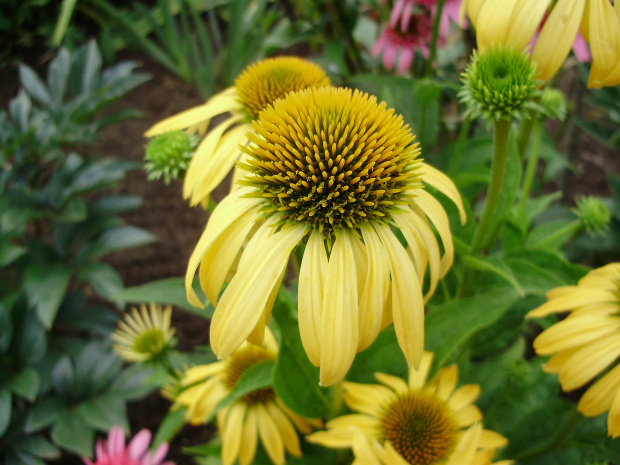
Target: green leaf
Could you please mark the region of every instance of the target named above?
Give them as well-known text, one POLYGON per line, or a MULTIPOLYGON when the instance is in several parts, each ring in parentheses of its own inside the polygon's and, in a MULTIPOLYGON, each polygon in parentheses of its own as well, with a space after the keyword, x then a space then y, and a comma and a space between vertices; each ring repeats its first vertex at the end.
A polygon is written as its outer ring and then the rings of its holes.
MULTIPOLYGON (((69 51, 64 47, 59 50, 56 56, 51 62, 48 69, 47 82, 50 93, 54 103, 55 108, 58 108, 63 100, 64 95, 67 89, 70 68, 71 56, 69 51)), ((64 4, 67 0, 63 0, 64 4)))
POLYGON ((124 249, 138 247, 156 241, 157 237, 153 234, 143 229, 132 226, 120 226, 106 231, 94 241, 87 244, 83 247, 79 254, 79 259, 93 259, 109 253, 124 249))
POLYGON ((526 240, 526 247, 531 249, 538 248, 545 248, 560 249, 581 228, 578 220, 560 220, 556 221, 551 221, 535 227, 529 234, 526 240))
POLYGON ((52 381, 57 392, 64 397, 72 397, 77 387, 76 384, 75 373, 73 365, 69 356, 65 355, 59 361, 54 368, 52 374, 52 381))
POLYGON ((74 197, 69 200, 64 207, 62 211, 55 219, 60 223, 75 223, 83 221, 87 218, 88 208, 85 200, 78 197, 74 197))
POLYGON ((80 415, 76 415, 73 411, 67 410, 60 415, 51 430, 51 438, 58 446, 86 457, 93 457, 95 431, 88 425, 84 421, 80 415))
POLYGON ((181 408, 173 411, 169 411, 160 423, 160 425, 154 436, 152 447, 156 449, 162 442, 170 442, 174 436, 178 433, 185 424, 185 419, 186 409, 181 408))
POLYGON ((0 304, 0 353, 4 353, 8 348, 12 338, 13 330, 13 323, 9 313, 5 309, 4 305, 0 304))
POLYGON ((65 404, 58 396, 50 396, 40 401, 29 409, 25 427, 25 433, 31 433, 40 430, 54 423, 65 408, 65 404))
POLYGON ((128 195, 121 195, 117 196, 111 196, 100 199, 91 205, 91 210, 92 214, 103 214, 110 215, 127 212, 135 209, 143 205, 144 201, 140 196, 128 195))
POLYGON ((79 279, 88 282, 92 287, 96 294, 106 299, 123 291, 123 284, 122 279, 116 270, 110 264, 99 262, 89 263, 79 269, 77 275, 79 279))
POLYGON ((62 4, 60 9, 60 13, 58 17, 52 38, 52 43, 56 48, 60 45, 67 29, 76 4, 77 0, 62 0, 62 4))
POLYGON ((514 276, 511 270, 504 261, 496 257, 484 257, 464 256, 463 261, 469 268, 480 271, 487 271, 495 274, 512 285, 521 296, 525 295, 523 290, 514 276))
POLYGON ((11 393, 9 389, 3 389, 0 393, 0 437, 2 437, 8 426, 10 422, 12 411, 12 405, 11 403, 12 397, 11 393))
POLYGON ((392 375, 400 377, 405 377, 408 372, 407 362, 398 344, 393 324, 382 331, 370 347, 357 354, 346 376, 346 380, 362 383, 377 383, 374 374, 378 372, 392 375))
POLYGON ((12 389, 14 393, 32 402, 35 400, 39 389, 40 381, 39 373, 32 367, 25 367, 10 381, 10 389, 12 389))
POLYGON ((430 310, 425 319, 425 349, 435 353, 434 366, 441 367, 452 352, 461 344, 467 341, 478 331, 498 319, 512 304, 520 296, 514 288, 500 288, 488 292, 480 293, 468 298, 453 300, 435 307, 430 310))
POLYGON ((240 399, 254 391, 271 386, 272 382, 274 367, 275 363, 272 361, 266 361, 255 364, 244 371, 228 395, 217 404, 210 414, 206 422, 210 421, 214 418, 216 413, 223 408, 240 399))
MULTIPOLYGON (((186 295, 184 278, 167 278, 142 285, 128 288, 110 297, 112 301, 134 303, 142 303, 153 302, 164 305, 172 305, 200 316, 204 318, 212 318, 214 308, 209 304, 203 309, 199 309, 189 304, 186 295)), ((200 287, 198 279, 194 279, 193 287, 202 302, 206 302, 206 298, 200 287)))
POLYGON ((108 393, 101 396, 84 401, 75 410, 75 414, 81 416, 82 420, 91 427, 102 432, 106 432, 116 425, 121 426, 125 431, 129 430, 125 401, 120 395, 113 393, 108 393))
POLYGON ((26 436, 14 443, 16 449, 20 449, 40 458, 47 459, 56 459, 60 457, 60 450, 55 447, 45 438, 38 436, 26 436))
POLYGON ((440 99, 442 91, 442 86, 431 79, 425 78, 414 82, 413 89, 416 104, 415 123, 414 133, 418 135, 423 146, 434 145, 437 141, 437 135, 439 127, 440 99))
POLYGON ((67 290, 71 275, 71 269, 59 261, 47 260, 34 262, 28 265, 25 272, 24 281, 24 286, 30 305, 35 307, 39 318, 46 328, 51 328, 57 312, 67 290))
POLYGON ((95 90, 97 85, 102 63, 102 59, 95 41, 91 40, 88 44, 79 49, 73 56, 70 78, 72 93, 75 96, 91 93, 95 90))
POLYGON ((290 409, 299 414, 311 418, 326 417, 330 411, 330 403, 327 397, 327 390, 319 386, 319 368, 312 365, 305 352, 299 333, 297 322, 291 314, 291 308, 295 305, 287 291, 281 288, 273 308, 273 316, 280 330, 281 340, 273 378, 273 387, 275 392, 290 409))
POLYGON ((53 107, 53 103, 50 95, 45 85, 33 70, 29 67, 24 65, 20 65, 19 70, 21 84, 29 95, 45 105, 49 107, 53 107))
POLYGON ((28 248, 16 245, 11 244, 10 239, 6 237, 0 240, 0 267, 4 267, 12 263, 21 257, 28 252, 28 248))

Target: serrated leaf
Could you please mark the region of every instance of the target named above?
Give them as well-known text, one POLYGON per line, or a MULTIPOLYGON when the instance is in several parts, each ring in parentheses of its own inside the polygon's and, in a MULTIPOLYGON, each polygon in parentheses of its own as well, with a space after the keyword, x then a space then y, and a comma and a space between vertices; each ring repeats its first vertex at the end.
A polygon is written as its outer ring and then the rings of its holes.
POLYGON ((40 382, 39 372, 32 367, 25 367, 10 381, 10 389, 16 394, 32 402, 35 400, 38 393, 40 382))

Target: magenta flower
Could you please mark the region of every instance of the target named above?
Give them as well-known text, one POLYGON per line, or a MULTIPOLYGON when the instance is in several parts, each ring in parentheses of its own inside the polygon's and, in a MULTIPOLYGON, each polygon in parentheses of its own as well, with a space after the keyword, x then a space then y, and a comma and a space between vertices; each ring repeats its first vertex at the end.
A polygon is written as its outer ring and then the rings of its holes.
MULTIPOLYGON (((391 12, 389 26, 395 30, 400 21, 400 30, 403 32, 407 31, 412 15, 414 6, 418 5, 431 13, 431 15, 434 19, 436 12, 437 0, 397 0, 391 12)), ((440 20, 440 35, 444 37, 448 35, 450 31, 450 22, 458 24, 459 20, 459 11, 461 0, 446 0, 442 12, 442 16, 440 20)))
POLYGON ((86 465, 175 465, 173 461, 162 462, 168 451, 168 444, 164 442, 158 448, 154 455, 148 450, 151 439, 151 433, 146 429, 141 430, 131 441, 127 447, 125 447, 125 436, 122 427, 115 426, 110 430, 107 441, 102 440, 98 440, 96 446, 96 459, 94 463, 87 458, 83 458, 86 465))

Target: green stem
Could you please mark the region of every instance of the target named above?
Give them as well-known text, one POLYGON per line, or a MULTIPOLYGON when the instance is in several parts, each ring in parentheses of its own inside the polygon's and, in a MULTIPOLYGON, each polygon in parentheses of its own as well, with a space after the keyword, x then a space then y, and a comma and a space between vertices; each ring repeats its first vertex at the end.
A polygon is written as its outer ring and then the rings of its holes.
POLYGON ((472 120, 466 116, 464 120, 463 120, 457 140, 455 144, 454 151, 450 161, 448 172, 450 177, 453 177, 457 170, 459 165, 465 142, 467 139, 471 126, 472 120))
POLYGON ((474 234, 469 250, 469 255, 477 255, 480 249, 484 235, 488 229, 492 222, 494 212, 499 200, 499 196, 505 169, 508 147, 508 143, 511 125, 511 121, 501 119, 494 122, 494 128, 493 155, 491 167, 491 175, 485 203, 481 217, 474 234))
MULTIPOLYGON (((511 121, 501 119, 494 122, 493 149, 493 156, 491 166, 491 174, 487 194, 483 211, 469 247, 468 255, 478 255, 485 235, 491 226, 494 212, 499 200, 499 196, 505 169, 508 147, 508 143, 511 126, 511 121)), ((474 271, 466 267, 458 287, 457 297, 462 297, 467 294, 472 281, 474 277, 474 271)))
POLYGON ((439 0, 436 4, 436 11, 433 26, 430 46, 430 50, 429 57, 426 64, 426 71, 425 75, 430 77, 433 73, 434 67, 434 62, 436 58, 437 50, 437 46, 439 31, 440 21, 445 0, 439 0))
POLYGON ((516 454, 511 458, 518 461, 522 461, 529 460, 536 457, 540 457, 560 448, 566 443, 583 417, 575 408, 567 418, 562 426, 558 429, 556 434, 548 441, 540 445, 516 454))
POLYGON ((529 139, 532 129, 534 122, 537 118, 537 112, 534 110, 530 110, 529 114, 529 118, 522 120, 517 137, 517 151, 521 162, 523 162, 529 139))
POLYGON ((539 153, 543 132, 543 121, 539 118, 537 118, 533 127, 532 144, 530 154, 528 159, 526 171, 522 186, 521 196, 519 202, 518 207, 519 211, 525 209, 525 204, 529 196, 533 182, 535 178, 538 163, 539 153))

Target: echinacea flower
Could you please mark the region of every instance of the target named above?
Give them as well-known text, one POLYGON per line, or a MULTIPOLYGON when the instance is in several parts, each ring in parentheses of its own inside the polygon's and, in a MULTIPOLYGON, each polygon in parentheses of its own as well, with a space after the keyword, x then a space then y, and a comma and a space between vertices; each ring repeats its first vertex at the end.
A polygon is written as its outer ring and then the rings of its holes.
POLYGON ((534 348, 539 355, 553 355, 544 367, 545 371, 559 374, 559 381, 564 391, 570 391, 582 387, 596 379, 582 397, 578 405, 578 410, 584 415, 590 417, 597 416, 608 411, 608 434, 615 438, 620 436, 620 366, 618 362, 620 355, 620 316, 618 312, 620 305, 620 263, 613 263, 591 271, 575 285, 554 288, 547 293, 548 302, 527 314, 529 318, 542 317, 555 313, 570 312, 568 316, 541 333, 534 341, 534 348))
MULTIPOLYGON (((465 385, 457 388, 458 368, 454 365, 441 369, 433 380, 427 381, 433 357, 432 353, 425 352, 419 369, 410 371, 408 382, 394 376, 380 373, 374 374, 381 385, 370 385, 347 382, 343 384, 345 404, 356 413, 335 418, 326 424, 327 430, 315 432, 305 438, 310 442, 333 448, 352 448, 356 465, 490 465, 496 449, 506 446, 507 442, 504 437, 492 431, 483 429, 481 424, 482 414, 473 403, 481 392, 478 385, 465 385)), ((511 462, 504 461, 496 463, 506 465, 511 462)))
POLYGON ((415 51, 418 50, 427 58, 429 54, 429 50, 428 46, 431 40, 432 24, 432 20, 430 16, 423 13, 412 14, 407 21, 407 27, 404 31, 396 27, 389 25, 384 28, 380 36, 372 47, 371 52, 373 56, 382 56, 382 62, 386 69, 396 69, 398 73, 404 73, 412 66, 415 55, 415 51))
POLYGON ((168 443, 162 442, 153 455, 148 449, 151 439, 151 433, 146 429, 140 430, 126 448, 125 443, 125 437, 122 427, 116 426, 109 431, 108 441, 98 440, 96 446, 96 455, 94 463, 85 456, 83 459, 86 465, 176 465, 171 461, 162 462, 168 451, 168 443))
MULTIPOLYGON (((390 14, 389 27, 395 30, 399 24, 402 32, 408 31, 410 20, 415 13, 413 9, 417 6, 422 7, 431 13, 431 17, 434 18, 437 10, 437 0, 397 0, 394 5, 390 14)), ((446 37, 450 31, 450 22, 458 24, 459 20, 459 13, 461 0, 446 0, 444 3, 440 20, 440 27, 439 31, 440 37, 446 37)))
POLYGON ((537 31, 551 6, 551 10, 542 28, 532 53, 532 58, 536 63, 540 73, 537 77, 546 82, 558 71, 572 47, 580 30, 584 38, 589 42, 592 56, 592 65, 588 82, 589 87, 613 86, 620 83, 620 1, 612 5, 609 0, 559 0, 553 4, 550 0, 463 0, 461 7, 461 14, 466 12, 476 28, 478 47, 482 50, 494 44, 512 44, 518 49, 525 48, 537 31))
POLYGON ((276 100, 285 97, 289 92, 312 87, 327 86, 331 83, 323 70, 312 62, 296 57, 279 57, 263 60, 248 66, 237 78, 233 87, 228 88, 214 96, 205 103, 159 122, 149 129, 145 135, 150 137, 176 130, 184 130, 190 134, 204 135, 211 121, 215 116, 229 113, 229 117, 211 130, 198 146, 187 170, 184 182, 183 191, 184 198, 189 198, 191 206, 205 201, 213 190, 224 180, 242 154, 238 147, 247 143, 246 133, 253 131, 250 121, 256 118, 261 110, 276 100))
POLYGON ((136 308, 132 309, 131 313, 126 313, 123 319, 118 324, 118 328, 110 335, 114 343, 113 348, 122 358, 129 362, 142 362, 156 358, 169 348, 175 329, 170 327, 172 307, 168 306, 164 308, 152 302, 147 310, 147 305, 140 305, 140 311, 136 308))
POLYGON ((202 305, 192 288, 193 276, 200 265, 200 283, 210 301, 216 306, 211 325, 211 346, 219 358, 229 356, 246 338, 259 345, 280 284, 285 273, 289 256, 297 245, 305 244, 299 279, 299 324, 302 341, 311 362, 320 367, 320 382, 329 386, 343 379, 357 351, 368 347, 383 328, 393 321, 399 343, 409 363, 417 365, 422 357, 424 305, 453 262, 453 247, 448 218, 441 204, 422 186, 423 181, 448 196, 459 207, 462 222, 466 218, 457 189, 447 176, 418 159, 419 149, 402 118, 370 95, 344 88, 322 87, 292 93, 262 111, 254 125, 256 135, 249 135, 253 144, 244 149, 248 156, 243 183, 217 206, 189 262, 186 278, 187 299, 194 305, 202 305), (227 272, 246 240, 235 276, 219 298, 227 272), (430 269, 430 285, 423 298, 422 288, 427 264, 430 269), (391 228, 399 229, 409 246, 405 249, 391 228), (436 228, 443 244, 443 256, 428 219, 436 228))
MULTIPOLYGON (((315 420, 306 419, 291 411, 276 395, 271 387, 265 387, 252 392, 217 412, 217 422, 222 441, 222 464, 232 465, 237 459, 241 465, 248 465, 254 460, 258 437, 274 465, 282 465, 285 461, 285 450, 297 457, 302 456, 297 431, 308 434, 312 431, 312 424, 321 425, 315 420)), ((237 350, 224 360, 212 364, 193 367, 187 370, 180 382, 180 387, 185 389, 175 398, 175 405, 187 407, 186 419, 193 424, 202 424, 212 413, 214 409, 233 389, 246 370, 262 362, 270 361, 276 359, 278 348, 273 336, 267 327, 264 340, 264 348, 246 342, 237 350)))

